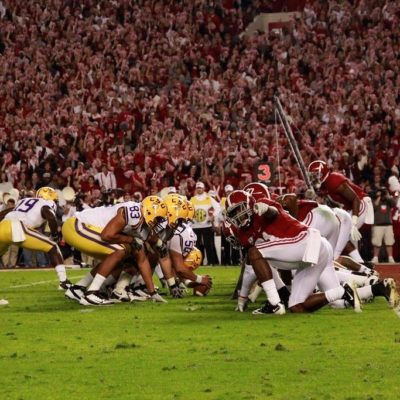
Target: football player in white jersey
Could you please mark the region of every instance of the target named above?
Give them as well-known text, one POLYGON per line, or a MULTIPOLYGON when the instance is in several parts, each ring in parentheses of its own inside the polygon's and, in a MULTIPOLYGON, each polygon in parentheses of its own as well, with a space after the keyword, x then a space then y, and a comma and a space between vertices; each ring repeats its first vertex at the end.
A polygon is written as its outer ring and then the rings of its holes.
MULTIPOLYGON (((203 276, 194 274, 192 269, 188 268, 189 260, 196 243, 196 235, 188 222, 194 217, 194 209, 184 197, 176 194, 170 194, 164 199, 167 209, 168 226, 173 229, 166 235, 160 235, 160 240, 164 241, 165 245, 158 248, 157 253, 150 250, 152 256, 153 264, 160 264, 173 297, 178 298, 182 297, 182 292, 177 285, 174 275, 178 276, 180 280, 192 287, 199 285, 207 286, 208 291, 212 285, 212 279, 207 275, 203 276), (171 267, 174 273, 170 275, 171 267)), ((124 283, 119 282, 115 291, 123 295, 124 283)))
POLYGON ((56 202, 58 199, 58 195, 56 191, 49 187, 42 187, 36 193, 36 197, 30 198, 24 198, 18 201, 14 209, 8 209, 0 213, 0 256, 5 253, 8 247, 13 244, 26 249, 41 251, 47 253, 49 257, 51 265, 55 268, 60 282, 59 289, 67 289, 71 284, 67 279, 63 258, 57 243, 59 239, 59 229, 55 214, 56 210, 56 202), (46 224, 48 223, 51 234, 51 239, 36 230, 46 224))
POLYGON ((102 305, 112 303, 100 295, 100 289, 106 279, 122 260, 133 254, 151 298, 155 301, 165 301, 155 290, 152 278, 152 273, 148 259, 145 252, 143 244, 153 233, 158 234, 166 226, 162 224, 166 217, 166 207, 162 199, 156 196, 148 196, 140 203, 130 201, 110 206, 104 206, 86 210, 76 213, 75 217, 69 218, 64 224, 62 230, 65 241, 75 248, 102 261, 97 267, 65 293, 68 298, 80 300, 81 304, 102 305))
POLYGON ((182 202, 186 203, 187 212, 183 211, 185 210, 176 199, 179 199, 176 195, 170 195, 165 200, 168 210, 168 216, 169 224, 175 225, 174 233, 172 237, 167 243, 167 247, 169 252, 169 256, 173 267, 178 277, 187 285, 192 287, 196 285, 203 285, 210 289, 212 285, 211 277, 207 275, 202 276, 194 274, 192 270, 185 265, 185 260, 195 248, 197 237, 190 225, 187 221, 193 218, 192 213, 189 214, 190 204, 187 208, 187 200, 183 198, 179 198, 182 202))

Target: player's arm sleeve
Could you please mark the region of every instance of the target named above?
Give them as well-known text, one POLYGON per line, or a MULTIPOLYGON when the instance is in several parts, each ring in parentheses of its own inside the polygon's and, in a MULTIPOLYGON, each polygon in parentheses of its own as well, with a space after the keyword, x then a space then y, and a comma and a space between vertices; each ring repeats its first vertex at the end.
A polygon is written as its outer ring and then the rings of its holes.
POLYGON ((174 235, 168 243, 168 247, 170 251, 171 250, 177 253, 182 255, 182 240, 180 236, 176 235, 174 235))

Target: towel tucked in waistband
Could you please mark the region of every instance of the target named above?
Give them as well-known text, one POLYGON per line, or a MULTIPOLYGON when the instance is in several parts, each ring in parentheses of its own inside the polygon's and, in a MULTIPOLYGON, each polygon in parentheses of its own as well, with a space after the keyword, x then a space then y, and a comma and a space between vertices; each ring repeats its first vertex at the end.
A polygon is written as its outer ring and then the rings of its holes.
POLYGON ((16 243, 25 241, 26 237, 24 232, 23 229, 22 224, 20 221, 16 220, 11 220, 12 238, 13 242, 16 243))
POLYGON ((320 250, 321 242, 321 237, 320 233, 317 229, 309 228, 308 231, 308 235, 306 249, 303 256, 302 261, 305 262, 310 263, 315 266, 318 262, 320 250))

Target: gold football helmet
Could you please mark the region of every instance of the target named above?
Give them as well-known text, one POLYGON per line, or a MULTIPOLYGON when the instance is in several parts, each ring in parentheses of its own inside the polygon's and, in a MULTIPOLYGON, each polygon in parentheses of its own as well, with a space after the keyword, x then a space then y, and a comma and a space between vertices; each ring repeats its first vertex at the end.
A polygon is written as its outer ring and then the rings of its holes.
POLYGON ((141 203, 141 209, 143 217, 147 225, 152 228, 158 223, 167 218, 167 208, 165 203, 160 197, 152 195, 153 196, 146 196, 141 203))
POLYGON ((172 194, 165 197, 165 203, 167 207, 167 211, 168 225, 173 228, 176 227, 180 220, 186 220, 188 212, 188 208, 187 205, 186 200, 183 196, 172 194))
POLYGON ((45 200, 49 200, 56 201, 58 200, 58 195, 56 191, 53 188, 49 187, 43 187, 39 189, 38 189, 36 193, 36 197, 41 198, 45 200))
POLYGON ((193 270, 197 269, 201 264, 202 262, 202 254, 200 250, 196 247, 194 247, 188 254, 184 259, 184 264, 188 269, 193 270))
POLYGON ((195 209, 193 203, 189 200, 187 200, 187 204, 188 210, 187 220, 190 221, 194 220, 195 213, 195 209))

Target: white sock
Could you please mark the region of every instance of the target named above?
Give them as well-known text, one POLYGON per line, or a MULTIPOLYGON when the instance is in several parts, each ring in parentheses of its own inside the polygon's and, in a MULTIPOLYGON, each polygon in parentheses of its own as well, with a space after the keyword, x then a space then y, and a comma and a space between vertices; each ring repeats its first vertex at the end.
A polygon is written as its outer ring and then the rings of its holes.
POLYGON ((55 267, 55 270, 58 276, 60 282, 63 282, 67 280, 66 270, 65 269, 65 265, 61 264, 60 264, 55 267))
POLYGON ((266 294, 269 301, 272 305, 276 305, 277 304, 281 301, 278 293, 273 279, 270 279, 270 280, 262 282, 262 286, 266 294))
POLYGON ((111 274, 105 279, 104 284, 104 286, 112 286, 116 281, 113 275, 111 274))
POLYGON ((277 290, 278 290, 285 286, 285 285, 279 273, 275 268, 271 268, 271 270, 275 284, 277 290))
POLYGON ((134 283, 134 286, 138 286, 145 285, 145 283, 141 275, 137 275, 134 282, 131 281, 131 283, 134 283))
POLYGON ((263 290, 264 289, 257 284, 254 288, 252 292, 248 296, 250 300, 254 303, 257 299, 263 290))
POLYGON ((125 290, 125 288, 129 285, 132 278, 132 276, 128 273, 124 271, 122 271, 120 275, 119 279, 115 287, 115 290, 120 293, 125 290))
POLYGON ((81 280, 76 283, 76 285, 80 286, 85 287, 89 286, 92 281, 93 281, 93 277, 89 271, 81 280))
POLYGON ((156 264, 158 265, 155 268, 155 272, 157 276, 159 279, 163 279, 164 277, 163 271, 162 270, 160 266, 160 264, 156 264))
POLYGON ((338 286, 338 287, 331 289, 328 290, 324 292, 326 298, 329 303, 331 303, 337 300, 340 300, 343 296, 345 291, 343 287, 342 286, 338 286))
POLYGON ((372 288, 371 285, 367 285, 360 288, 357 288, 357 292, 361 300, 366 300, 371 298, 374 297, 372 292, 372 288))
POLYGON ((337 309, 342 309, 346 308, 345 301, 346 300, 337 300, 329 304, 330 307, 337 309))
POLYGON ((97 273, 88 289, 88 291, 99 291, 102 285, 106 279, 107 278, 99 274, 98 275, 97 273))
POLYGON ((365 283, 370 279, 365 276, 354 274, 347 270, 339 270, 337 271, 336 272, 336 276, 337 275, 341 284, 344 283, 348 283, 352 282, 356 284, 356 286, 360 287, 365 285, 365 283))
POLYGON ((245 265, 245 269, 243 274, 242 285, 240 291, 240 296, 243 297, 247 298, 249 293, 252 286, 256 280, 257 279, 253 269, 251 265, 245 265))
POLYGON ((360 263, 362 263, 364 262, 358 250, 356 249, 355 249, 349 253, 349 256, 354 260, 360 263))

